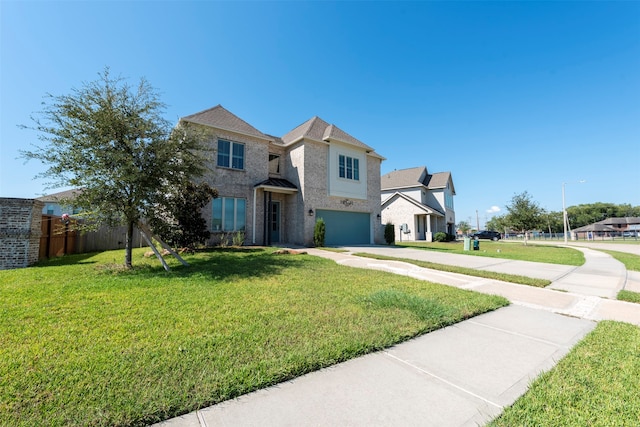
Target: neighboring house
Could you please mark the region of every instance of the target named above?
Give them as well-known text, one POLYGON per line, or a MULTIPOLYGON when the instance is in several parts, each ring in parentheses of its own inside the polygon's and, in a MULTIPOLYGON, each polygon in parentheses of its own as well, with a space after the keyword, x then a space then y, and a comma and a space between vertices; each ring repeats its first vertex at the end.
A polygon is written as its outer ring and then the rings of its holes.
POLYGON ((622 218, 609 218, 581 227, 574 229, 572 238, 583 238, 587 239, 590 237, 610 236, 619 235, 626 232, 634 236, 636 236, 640 231, 640 217, 624 217, 622 218))
POLYGON ((396 227, 396 240, 418 240, 433 241, 433 235, 438 232, 444 232, 450 234, 455 234, 455 215, 453 199, 455 190, 450 172, 445 172, 429 174, 426 167, 415 167, 410 169, 396 170, 381 177, 382 224, 391 223, 396 227), (402 224, 407 226, 401 229, 402 224))
POLYGON ((240 231, 245 233, 246 243, 267 245, 281 243, 312 245, 316 219, 323 218, 326 225, 326 245, 382 243, 384 238, 380 218, 380 164, 384 159, 370 147, 335 126, 317 117, 313 117, 281 137, 265 134, 219 105, 210 109, 181 118, 180 121, 200 125, 210 136, 210 147, 213 151, 209 165, 212 172, 203 178, 219 192, 219 196, 204 208, 203 214, 213 234, 209 243, 214 244, 232 233, 240 231))
POLYGON ((44 205, 42 212, 43 215, 49 215, 60 216, 64 213, 71 215, 79 213, 81 209, 72 206, 62 205, 63 201, 73 200, 78 189, 72 189, 36 198, 36 200, 42 201, 44 205))

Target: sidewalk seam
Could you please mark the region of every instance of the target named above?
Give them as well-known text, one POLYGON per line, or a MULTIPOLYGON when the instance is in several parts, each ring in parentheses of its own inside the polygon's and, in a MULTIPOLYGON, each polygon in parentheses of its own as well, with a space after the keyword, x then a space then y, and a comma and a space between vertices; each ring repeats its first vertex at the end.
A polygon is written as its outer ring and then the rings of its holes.
POLYGON ((499 410, 503 410, 505 408, 501 405, 491 401, 456 384, 430 372, 394 355, 386 351, 382 352, 387 356, 416 370, 432 377, 448 385, 449 386, 459 390, 484 402, 499 409, 499 410))

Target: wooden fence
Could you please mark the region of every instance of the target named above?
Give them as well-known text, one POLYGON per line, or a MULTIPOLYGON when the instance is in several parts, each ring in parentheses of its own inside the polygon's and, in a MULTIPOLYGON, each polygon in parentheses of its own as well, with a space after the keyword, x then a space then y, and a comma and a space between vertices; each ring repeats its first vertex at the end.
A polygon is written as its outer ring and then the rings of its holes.
MULTIPOLYGON (((96 231, 86 232, 79 232, 75 230, 76 220, 71 219, 68 224, 64 224, 60 216, 42 215, 42 235, 40 239, 39 259, 44 259, 61 256, 67 254, 95 252, 125 248, 126 236, 126 227, 102 227, 96 231)), ((132 247, 141 247, 146 245, 138 230, 134 228, 132 247)))
POLYGON ((74 220, 70 220, 66 225, 59 216, 47 215, 43 215, 42 218, 41 228, 42 234, 40 238, 39 259, 43 259, 61 256, 67 254, 76 253, 76 248, 77 232, 73 230, 74 220))

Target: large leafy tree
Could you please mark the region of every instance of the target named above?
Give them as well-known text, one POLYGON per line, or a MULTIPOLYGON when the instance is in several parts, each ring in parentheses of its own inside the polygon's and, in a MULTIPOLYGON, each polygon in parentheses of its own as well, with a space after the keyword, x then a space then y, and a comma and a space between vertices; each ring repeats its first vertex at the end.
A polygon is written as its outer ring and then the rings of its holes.
POLYGON ((206 170, 202 135, 186 125, 174 127, 162 117, 165 106, 161 101, 157 92, 144 78, 135 86, 131 86, 122 77, 113 77, 107 67, 95 81, 85 83, 67 95, 48 95, 43 103, 43 110, 31 116, 34 125, 25 127, 38 131, 41 144, 21 154, 27 159, 39 159, 49 168, 39 176, 49 179, 48 188, 71 186, 82 190, 76 193, 75 205, 83 208, 84 215, 96 223, 127 225, 125 265, 131 267, 131 245, 134 227, 141 220, 155 217, 165 193, 178 191, 206 170))
POLYGON ((544 224, 544 211, 531 197, 527 191, 523 192, 523 193, 514 195, 510 203, 506 207, 508 212, 506 216, 506 223, 514 230, 520 232, 525 233, 538 228, 544 224))

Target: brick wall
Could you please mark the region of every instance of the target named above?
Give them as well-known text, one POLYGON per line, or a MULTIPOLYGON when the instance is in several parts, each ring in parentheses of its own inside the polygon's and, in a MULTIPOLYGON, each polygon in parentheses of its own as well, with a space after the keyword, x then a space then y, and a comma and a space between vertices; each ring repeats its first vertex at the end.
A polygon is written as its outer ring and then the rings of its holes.
POLYGON ((42 233, 41 229, 42 211, 44 203, 40 201, 31 199, 0 198, 0 270, 25 267, 38 262, 40 237, 42 233))

